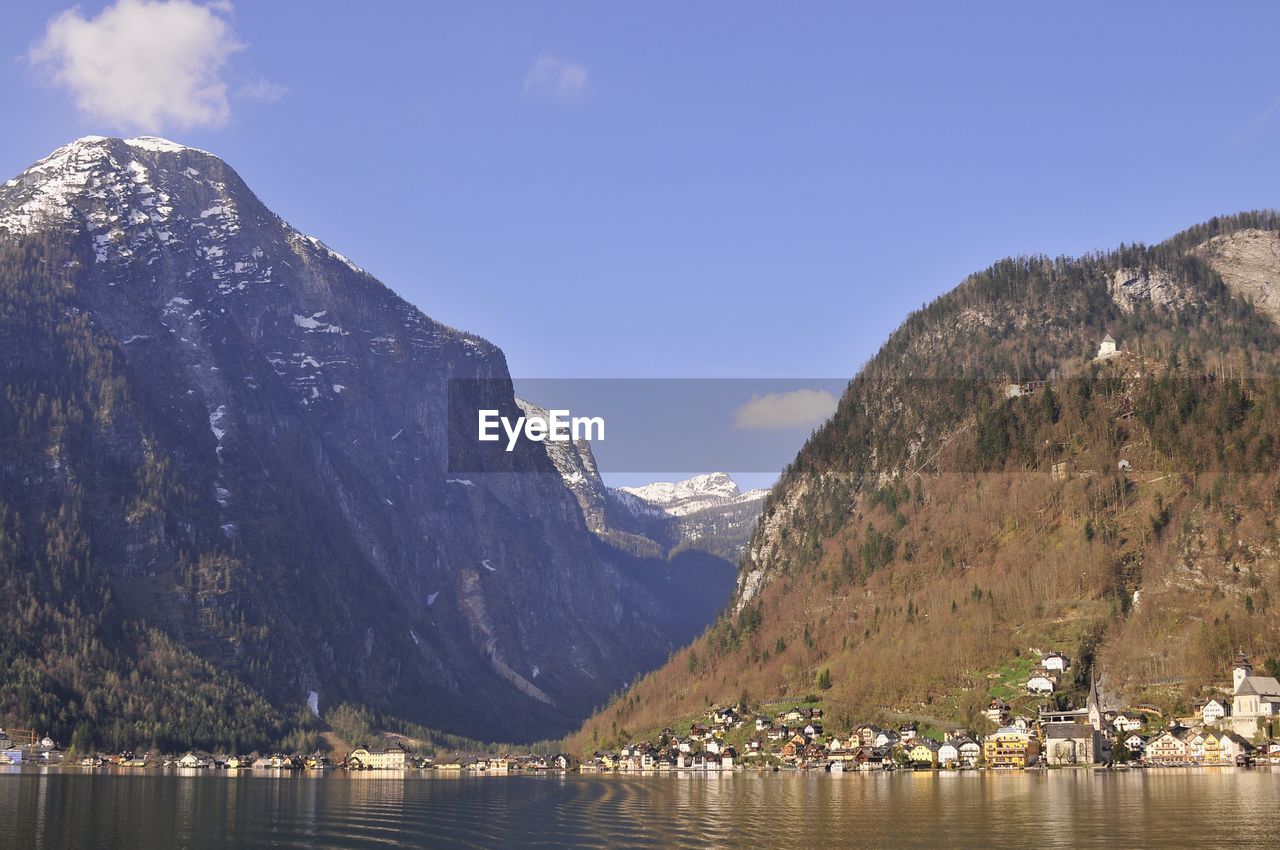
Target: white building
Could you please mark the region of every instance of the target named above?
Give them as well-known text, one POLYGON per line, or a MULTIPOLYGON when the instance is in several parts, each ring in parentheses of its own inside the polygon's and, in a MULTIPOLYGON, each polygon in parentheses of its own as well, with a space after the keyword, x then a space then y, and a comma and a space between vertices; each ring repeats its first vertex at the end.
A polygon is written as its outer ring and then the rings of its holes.
POLYGON ((1211 698, 1205 702, 1201 709, 1201 718, 1203 723, 1207 725, 1214 725, 1221 721, 1229 712, 1229 704, 1225 699, 1211 698))
POLYGON ((1247 657, 1241 651, 1233 667, 1233 695, 1231 712, 1233 730, 1239 734, 1252 737, 1257 734, 1259 722, 1280 715, 1280 682, 1274 677, 1253 675, 1252 667, 1247 657))
POLYGON ((1037 674, 1029 678, 1026 686, 1028 693, 1053 693, 1055 689, 1054 682, 1046 676, 1037 674))
POLYGON ((1049 652, 1043 656, 1041 666, 1048 670, 1062 672, 1066 670, 1068 666, 1068 661, 1064 656, 1056 652, 1049 652))
POLYGON ((1117 349, 1117 343, 1111 335, 1107 334, 1102 341, 1099 347, 1096 359, 1107 359, 1115 356, 1119 353, 1117 349))

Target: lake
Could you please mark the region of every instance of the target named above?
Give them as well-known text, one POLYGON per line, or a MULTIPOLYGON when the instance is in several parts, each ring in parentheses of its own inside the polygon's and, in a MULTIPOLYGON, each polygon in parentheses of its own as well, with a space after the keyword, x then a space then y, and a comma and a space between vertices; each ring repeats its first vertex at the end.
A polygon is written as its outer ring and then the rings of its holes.
POLYGON ((799 847, 1074 847, 1275 846, 1280 838, 1280 770, 1220 768, 1096 771, 829 774, 817 773, 670 775, 539 775, 475 776, 344 774, 329 775, 163 771, 127 772, 65 768, 0 768, 0 848, 435 847, 703 847, 736 848, 799 847))

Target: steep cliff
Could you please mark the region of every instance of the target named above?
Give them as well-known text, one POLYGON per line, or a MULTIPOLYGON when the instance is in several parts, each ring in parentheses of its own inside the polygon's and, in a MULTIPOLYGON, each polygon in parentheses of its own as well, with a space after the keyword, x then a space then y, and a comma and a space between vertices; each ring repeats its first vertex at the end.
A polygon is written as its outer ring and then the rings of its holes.
MULTIPOLYGON (((48 589, 62 635, 79 605, 97 612, 81 639, 111 648, 113 677, 133 674, 140 635, 151 636, 285 713, 317 693, 320 709, 349 701, 435 727, 491 740, 555 736, 700 629, 722 604, 732 576, 699 574, 692 584, 666 561, 647 562, 603 546, 589 531, 578 502, 545 458, 526 448, 517 474, 453 475, 448 466, 448 385, 452 379, 485 379, 507 387, 502 407, 515 412, 504 356, 491 342, 435 322, 322 242, 298 232, 266 208, 229 166, 209 153, 161 140, 89 137, 63 147, 0 188, 0 361, 6 397, 0 408, 0 525, 11 545, 0 553, 7 581, 6 612, 22 611, 37 586, 48 589)), ((77 660, 61 672, 48 657, 51 625, 32 622, 4 648, 9 670, 44 669, 37 683, 12 688, 1 707, 8 717, 61 727, 113 719, 133 729, 157 722, 182 741, 184 724, 88 707, 106 671, 77 660)), ((62 641, 56 653, 80 659, 84 654, 62 641)))

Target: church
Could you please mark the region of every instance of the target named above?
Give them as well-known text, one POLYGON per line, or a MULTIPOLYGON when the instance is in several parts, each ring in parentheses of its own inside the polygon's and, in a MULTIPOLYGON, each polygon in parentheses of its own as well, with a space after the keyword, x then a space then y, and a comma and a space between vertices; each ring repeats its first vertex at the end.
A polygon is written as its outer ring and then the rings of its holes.
POLYGON ((1260 722, 1280 717, 1280 684, 1274 676, 1253 676, 1253 668, 1248 658, 1240 652, 1233 667, 1232 729, 1238 734, 1254 738, 1258 734, 1260 722))

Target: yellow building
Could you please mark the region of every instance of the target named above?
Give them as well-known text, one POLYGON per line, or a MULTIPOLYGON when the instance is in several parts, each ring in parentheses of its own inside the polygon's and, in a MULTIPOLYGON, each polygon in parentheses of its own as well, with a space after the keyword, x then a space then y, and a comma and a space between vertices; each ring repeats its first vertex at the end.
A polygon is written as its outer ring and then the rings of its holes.
POLYGON ((937 767, 938 759, 937 745, 931 741, 921 740, 907 750, 908 758, 913 765, 920 766, 937 767))
POLYGON ((1035 761, 1039 755, 1038 741, 1027 731, 1016 727, 1008 726, 999 729, 994 733, 987 736, 983 743, 983 755, 987 766, 995 768, 1024 768, 1035 761))

